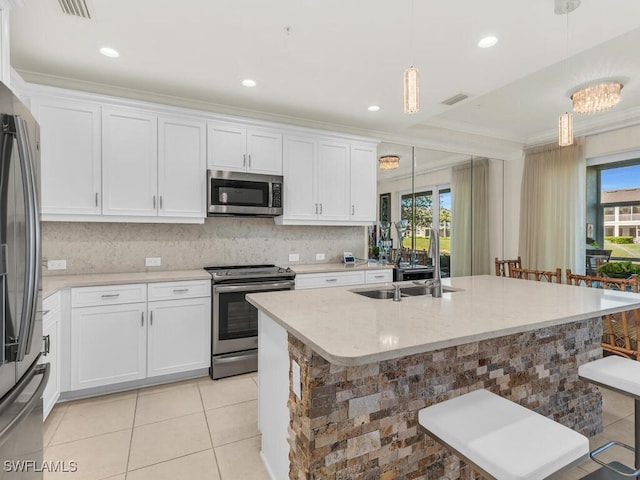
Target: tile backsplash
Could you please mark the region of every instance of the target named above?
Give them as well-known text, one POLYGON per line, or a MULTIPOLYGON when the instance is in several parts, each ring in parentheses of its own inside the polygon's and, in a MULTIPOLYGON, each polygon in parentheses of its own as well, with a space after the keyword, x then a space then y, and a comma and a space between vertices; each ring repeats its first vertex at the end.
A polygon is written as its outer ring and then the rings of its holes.
POLYGON ((278 226, 269 218, 216 217, 206 219, 204 224, 160 224, 42 222, 42 256, 48 260, 66 260, 67 270, 44 271, 44 275, 66 274, 107 273, 194 269, 209 265, 253 264, 272 263, 279 265, 289 265, 289 253, 298 253, 300 258, 297 264, 341 262, 344 251, 351 251, 359 258, 364 258, 365 232, 364 227, 278 226), (146 257, 161 257, 161 267, 145 267, 146 257), (315 253, 325 253, 324 262, 316 262, 315 253))

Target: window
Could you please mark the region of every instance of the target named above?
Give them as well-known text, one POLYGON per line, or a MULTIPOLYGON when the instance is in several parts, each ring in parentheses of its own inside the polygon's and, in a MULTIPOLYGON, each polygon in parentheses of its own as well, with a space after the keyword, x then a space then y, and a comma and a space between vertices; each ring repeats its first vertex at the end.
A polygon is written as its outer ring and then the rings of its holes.
POLYGON ((601 247, 607 250, 612 250, 611 259, 640 261, 640 159, 629 162, 599 165, 595 169, 597 173, 598 196, 597 213, 597 231, 602 233, 596 240, 601 247))
POLYGON ((408 221, 408 229, 402 243, 405 248, 420 250, 427 250, 429 246, 429 229, 432 225, 434 214, 439 218, 439 228, 441 239, 440 244, 441 254, 450 254, 451 220, 451 189, 434 187, 433 189, 418 191, 415 195, 415 230, 413 219, 413 195, 409 193, 401 196, 401 212, 400 219, 408 221))

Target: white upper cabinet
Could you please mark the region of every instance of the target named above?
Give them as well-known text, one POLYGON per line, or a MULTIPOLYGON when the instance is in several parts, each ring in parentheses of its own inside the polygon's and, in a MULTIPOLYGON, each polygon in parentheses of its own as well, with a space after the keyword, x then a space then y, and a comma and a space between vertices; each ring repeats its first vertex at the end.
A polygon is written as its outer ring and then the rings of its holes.
POLYGON ((32 100, 32 108, 41 128, 41 172, 43 180, 42 185, 42 214, 86 214, 93 215, 101 213, 101 176, 100 107, 94 104, 63 100, 46 99, 35 96, 32 100))
POLYGON ((157 193, 157 116, 143 111, 109 109, 103 108, 102 113, 103 184, 103 215, 114 215, 156 216, 158 200, 157 193))
POLYGON ((350 189, 351 201, 350 220, 375 221, 376 217, 376 203, 377 181, 376 158, 377 150, 373 147, 369 145, 351 145, 350 173, 350 189))
POLYGON ((284 178, 283 191, 284 211, 287 219, 296 220, 316 220, 318 213, 318 204, 316 194, 316 177, 315 172, 317 160, 317 140, 311 137, 285 136, 283 140, 284 148, 283 174, 284 178))
POLYGON ((330 221, 344 221, 349 220, 350 205, 349 198, 349 163, 350 149, 349 144, 321 141, 319 145, 318 180, 318 198, 320 219, 330 221))
POLYGON ((321 225, 368 225, 376 220, 376 166, 375 162, 376 148, 374 144, 353 144, 310 136, 285 135, 283 139, 283 154, 284 197, 283 215, 276 218, 276 224, 321 225))
POLYGON ((249 128, 240 125, 216 122, 208 124, 208 159, 207 163, 208 169, 258 173, 276 175, 282 175, 282 134, 276 130, 249 128))
POLYGON ((206 173, 206 126, 204 121, 196 121, 174 117, 159 117, 158 122, 158 212, 159 216, 184 217, 205 217, 206 173))

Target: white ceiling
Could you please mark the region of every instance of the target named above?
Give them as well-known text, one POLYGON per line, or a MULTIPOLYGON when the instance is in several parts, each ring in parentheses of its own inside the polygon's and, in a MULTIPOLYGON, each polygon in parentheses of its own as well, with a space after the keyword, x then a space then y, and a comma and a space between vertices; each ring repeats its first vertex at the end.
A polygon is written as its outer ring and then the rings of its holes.
POLYGON ((120 90, 133 97, 165 96, 163 102, 197 105, 201 108, 374 135, 385 140, 448 150, 462 139, 468 146, 455 151, 482 154, 488 144, 500 145, 504 152, 555 138, 558 115, 571 108, 570 91, 579 84, 611 77, 624 80, 621 103, 610 112, 574 119, 578 134, 640 119, 640 0, 582 0, 582 5, 569 15, 568 37, 566 15, 554 15, 554 0, 468 0, 446 1, 412 0, 213 0, 88 0, 92 20, 63 15, 57 0, 24 0, 24 6, 11 10, 11 63, 27 81, 109 93, 120 90), (421 69, 421 109, 417 115, 402 114, 402 71, 411 64, 421 69), (493 49, 479 49, 476 41, 490 33, 501 40, 493 49), (98 48, 107 45, 120 50, 121 58, 111 59, 98 54, 98 48), (449 108, 440 102, 461 92, 470 98, 449 108), (240 86, 241 79, 252 78, 259 84, 251 89, 240 86), (367 105, 380 105, 380 112, 367 112, 367 105))

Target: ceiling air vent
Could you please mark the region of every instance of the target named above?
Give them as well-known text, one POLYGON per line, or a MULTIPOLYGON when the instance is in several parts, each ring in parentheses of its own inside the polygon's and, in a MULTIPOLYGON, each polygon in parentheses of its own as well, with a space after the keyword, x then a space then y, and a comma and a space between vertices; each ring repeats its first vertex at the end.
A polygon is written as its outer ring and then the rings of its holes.
POLYGON ((88 7, 85 0, 58 0, 59 5, 64 13, 69 15, 76 16, 89 19, 91 18, 88 7))
POLYGON ((468 95, 461 93, 458 94, 447 99, 441 102, 443 104, 448 105, 450 106, 460 102, 468 98, 468 95))

